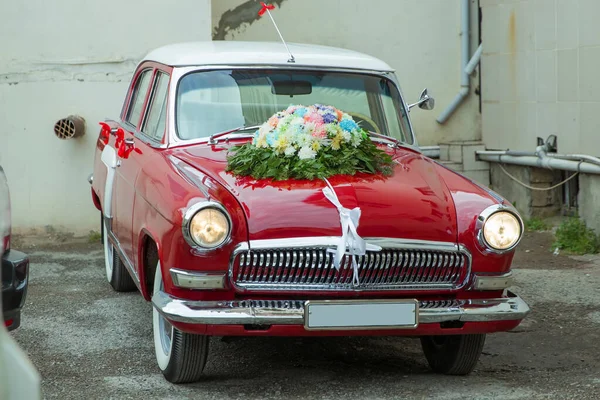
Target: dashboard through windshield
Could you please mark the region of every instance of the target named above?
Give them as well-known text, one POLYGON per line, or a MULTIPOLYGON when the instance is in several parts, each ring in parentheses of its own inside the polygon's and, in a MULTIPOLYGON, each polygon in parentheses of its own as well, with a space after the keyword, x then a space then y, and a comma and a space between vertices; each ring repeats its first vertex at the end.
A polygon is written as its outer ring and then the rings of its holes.
POLYGON ((359 125, 364 129, 392 137, 405 143, 413 144, 407 114, 396 86, 388 79, 381 76, 355 73, 324 71, 234 69, 230 70, 198 71, 190 73, 181 78, 177 89, 176 106, 176 131, 179 138, 185 140, 202 138, 242 126, 261 125, 274 114, 292 105, 304 105, 321 104, 330 105, 350 114, 359 125))

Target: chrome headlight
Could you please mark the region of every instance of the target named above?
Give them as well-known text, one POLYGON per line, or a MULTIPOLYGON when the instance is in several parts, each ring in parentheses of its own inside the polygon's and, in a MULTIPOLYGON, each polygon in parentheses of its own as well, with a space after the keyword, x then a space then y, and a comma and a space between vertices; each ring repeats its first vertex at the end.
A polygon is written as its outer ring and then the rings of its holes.
POLYGON ((478 236, 480 243, 488 249, 494 252, 500 253, 508 251, 516 247, 522 237, 523 231, 523 224, 521 219, 516 212, 505 207, 496 205, 488 208, 478 217, 478 227, 479 229, 478 236))
POLYGON ((230 236, 232 226, 230 217, 224 207, 218 203, 210 202, 204 202, 191 206, 185 213, 182 226, 184 237, 192 247, 209 250, 217 248, 227 242, 230 236))

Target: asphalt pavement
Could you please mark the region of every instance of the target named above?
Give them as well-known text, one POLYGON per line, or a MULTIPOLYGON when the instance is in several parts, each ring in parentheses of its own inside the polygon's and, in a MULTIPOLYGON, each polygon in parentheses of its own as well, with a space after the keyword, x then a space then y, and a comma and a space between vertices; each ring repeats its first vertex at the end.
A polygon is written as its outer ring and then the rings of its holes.
POLYGON ((513 289, 533 307, 530 315, 515 331, 489 335, 478 368, 468 377, 437 376, 429 370, 417 339, 403 338, 245 338, 228 341, 213 337, 204 381, 189 385, 173 385, 164 380, 156 364, 152 339, 152 309, 138 293, 120 294, 112 291, 104 275, 103 252, 100 244, 80 244, 27 248, 31 258, 30 286, 20 328, 12 334, 42 375, 44 396, 49 399, 394 399, 600 399, 600 258, 555 256, 548 248, 551 240, 543 234, 533 234, 523 239, 514 263, 517 282, 513 289))

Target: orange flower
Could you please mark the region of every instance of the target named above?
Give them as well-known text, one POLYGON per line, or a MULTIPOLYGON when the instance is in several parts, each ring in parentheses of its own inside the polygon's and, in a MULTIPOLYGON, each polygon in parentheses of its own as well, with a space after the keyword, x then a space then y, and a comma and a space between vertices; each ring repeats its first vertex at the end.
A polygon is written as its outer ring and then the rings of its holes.
POLYGON ((342 111, 341 111, 337 109, 336 108, 337 113, 338 121, 341 121, 343 116, 343 115, 342 111))
POLYGON ((268 121, 268 123, 271 127, 276 128, 278 126, 279 118, 276 117, 278 116, 272 116, 268 121))

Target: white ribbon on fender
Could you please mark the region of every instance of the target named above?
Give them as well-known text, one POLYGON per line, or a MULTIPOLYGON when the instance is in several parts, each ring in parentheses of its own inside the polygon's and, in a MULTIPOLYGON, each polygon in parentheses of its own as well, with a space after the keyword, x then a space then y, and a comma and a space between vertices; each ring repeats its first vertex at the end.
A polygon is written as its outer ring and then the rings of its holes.
POLYGON ((366 251, 381 251, 382 247, 374 245, 368 243, 358 235, 357 230, 361 214, 360 208, 349 209, 342 206, 332 186, 328 180, 324 179, 328 187, 322 189, 325 196, 338 210, 342 229, 342 235, 339 239, 336 249, 328 249, 327 251, 335 254, 334 259, 334 267, 339 271, 341 262, 345 254, 349 254, 352 258, 353 278, 353 282, 356 286, 360 284, 358 266, 355 256, 362 256, 366 254, 366 251))

